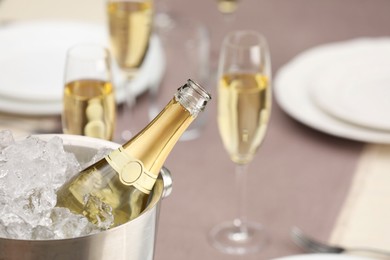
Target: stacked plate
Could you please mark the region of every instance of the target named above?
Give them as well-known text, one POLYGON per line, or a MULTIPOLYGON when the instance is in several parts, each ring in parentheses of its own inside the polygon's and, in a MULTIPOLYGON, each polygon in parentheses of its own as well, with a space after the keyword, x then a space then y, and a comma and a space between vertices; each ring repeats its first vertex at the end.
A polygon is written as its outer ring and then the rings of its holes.
POLYGON ((280 69, 275 78, 275 98, 284 111, 297 120, 311 127, 329 134, 358 141, 377 143, 390 143, 390 38, 361 38, 342 42, 327 44, 310 49, 300 54, 280 69))
POLYGON ((374 260, 370 258, 356 256, 341 254, 324 254, 320 253, 318 254, 312 254, 298 255, 288 256, 280 258, 274 259, 275 260, 371 260, 369 259, 374 260))
MULTIPOLYGON (((8 24, 0 27, 0 111, 26 115, 56 115, 61 113, 62 107, 63 76, 67 49, 78 43, 95 43, 108 47, 108 40, 106 27, 102 25, 68 21, 61 21, 43 20, 41 21, 17 22, 8 24)), ((149 51, 138 75, 127 87, 132 88, 135 94, 139 94, 149 87, 158 84, 162 77, 164 64, 160 42, 156 36, 152 36, 149 51)), ((118 70, 114 70, 113 75, 118 103, 124 102, 126 94, 124 80, 118 70)))

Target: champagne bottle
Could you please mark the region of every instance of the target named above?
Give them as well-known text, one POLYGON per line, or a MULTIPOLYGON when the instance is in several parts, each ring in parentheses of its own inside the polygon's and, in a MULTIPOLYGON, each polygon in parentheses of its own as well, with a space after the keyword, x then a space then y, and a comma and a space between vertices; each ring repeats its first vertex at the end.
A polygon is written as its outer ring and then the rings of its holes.
POLYGON ((57 194, 57 206, 67 208, 76 213, 83 214, 92 222, 103 228, 108 228, 122 224, 137 217, 147 205, 148 196, 167 157, 176 143, 189 125, 205 107, 211 97, 204 89, 192 80, 188 80, 186 84, 179 88, 172 99, 162 111, 141 131, 118 149, 113 151, 103 158, 85 169, 60 188, 57 194))

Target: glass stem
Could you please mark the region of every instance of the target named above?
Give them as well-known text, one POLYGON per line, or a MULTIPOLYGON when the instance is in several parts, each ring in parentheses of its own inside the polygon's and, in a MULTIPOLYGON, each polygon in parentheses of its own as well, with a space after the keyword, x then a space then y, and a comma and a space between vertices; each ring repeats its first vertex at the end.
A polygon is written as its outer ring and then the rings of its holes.
POLYGON ((248 236, 248 232, 246 224, 246 215, 247 193, 246 189, 247 185, 247 176, 248 164, 236 164, 235 174, 236 176, 236 183, 237 205, 237 216, 235 220, 234 221, 234 225, 239 229, 238 231, 241 235, 241 239, 246 239, 248 236))

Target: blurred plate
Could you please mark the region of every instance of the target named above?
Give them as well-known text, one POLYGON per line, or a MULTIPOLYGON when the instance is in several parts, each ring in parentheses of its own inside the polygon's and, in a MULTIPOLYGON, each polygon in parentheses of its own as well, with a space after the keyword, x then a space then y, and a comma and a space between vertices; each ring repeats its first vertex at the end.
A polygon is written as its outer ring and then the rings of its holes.
MULTIPOLYGON (((95 43, 108 47, 108 39, 105 25, 69 21, 43 20, 41 21, 15 22, 0 28, 0 69, 1 73, 0 82, 0 110, 6 112, 30 115, 52 115, 61 113, 62 105, 63 77, 66 53, 67 49, 78 43, 95 43)), ((160 41, 156 36, 152 36, 149 51, 141 68, 140 72, 128 86, 138 95, 152 85, 157 84, 161 79, 164 69, 164 65, 160 41)), ((124 88, 123 79, 119 75, 118 71, 114 70, 114 83, 116 87, 117 103, 125 101, 126 92, 124 88)))
POLYGON ((353 140, 374 143, 383 143, 390 144, 390 132, 364 127, 341 120, 322 109, 314 100, 311 96, 311 88, 317 83, 320 76, 326 69, 334 66, 337 62, 345 60, 349 58, 359 50, 371 50, 377 46, 384 44, 390 44, 390 38, 360 38, 343 42, 332 43, 319 46, 305 51, 298 55, 279 70, 276 75, 274 82, 274 91, 276 100, 283 110, 292 117, 300 122, 317 130, 336 136, 353 140))
POLYGON ((356 54, 347 59, 341 60, 324 70, 316 79, 311 90, 313 98, 320 107, 332 115, 337 117, 342 120, 365 127, 389 131, 390 129, 390 104, 389 100, 390 94, 390 41, 382 44, 375 44, 371 50, 356 50, 356 54))
POLYGON ((13 100, 8 98, 4 98, 0 96, 0 111, 14 114, 34 116, 47 115, 57 115, 61 114, 62 108, 62 102, 23 102, 19 100, 13 100))
POLYGON ((372 260, 371 258, 367 258, 354 256, 341 254, 306 254, 302 255, 296 255, 278 258, 274 259, 275 260, 372 260))

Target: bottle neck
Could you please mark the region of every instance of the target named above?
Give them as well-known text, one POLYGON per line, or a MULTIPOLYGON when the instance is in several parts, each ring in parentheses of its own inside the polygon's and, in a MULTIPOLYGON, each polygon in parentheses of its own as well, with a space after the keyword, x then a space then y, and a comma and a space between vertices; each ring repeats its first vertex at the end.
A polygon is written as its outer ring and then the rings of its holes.
POLYGON ((207 103, 211 98, 209 94, 200 86, 193 81, 189 79, 186 84, 179 88, 173 98, 154 120, 151 121, 145 128, 129 141, 123 145, 124 150, 133 157, 142 161, 145 170, 152 174, 157 176, 167 157, 177 142, 184 132, 201 111, 203 111, 207 103))
POLYGON ((135 158, 142 158, 142 161, 146 170, 153 174, 158 175, 158 174, 170 152, 181 136, 191 123, 195 119, 196 115, 192 115, 176 98, 173 98, 154 120, 149 123, 145 128, 129 141, 123 145, 124 149, 135 158))

